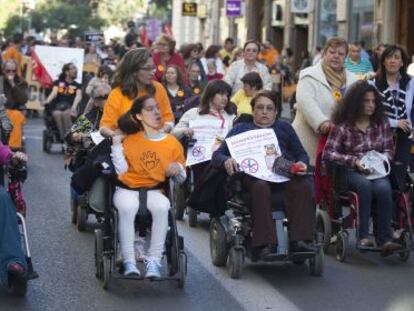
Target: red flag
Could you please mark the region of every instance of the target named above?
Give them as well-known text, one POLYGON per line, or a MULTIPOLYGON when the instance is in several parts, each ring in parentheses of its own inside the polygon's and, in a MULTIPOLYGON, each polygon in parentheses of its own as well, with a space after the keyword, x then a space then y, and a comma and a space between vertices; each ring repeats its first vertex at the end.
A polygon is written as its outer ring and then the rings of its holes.
POLYGON ((32 47, 31 51, 32 65, 32 72, 33 72, 40 83, 44 88, 48 88, 52 87, 53 83, 53 81, 46 69, 41 62, 34 49, 32 47))

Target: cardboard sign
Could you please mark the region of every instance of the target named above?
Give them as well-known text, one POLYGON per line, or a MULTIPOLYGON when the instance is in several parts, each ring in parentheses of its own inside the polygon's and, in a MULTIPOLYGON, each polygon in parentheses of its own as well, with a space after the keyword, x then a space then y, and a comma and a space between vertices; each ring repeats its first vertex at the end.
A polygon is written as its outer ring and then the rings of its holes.
POLYGON ((271 182, 279 183, 288 181, 289 178, 276 174, 272 171, 273 163, 277 157, 281 156, 281 152, 276 135, 273 129, 259 129, 248 131, 225 139, 231 155, 239 165, 240 169, 244 171, 247 174, 257 178, 271 182))

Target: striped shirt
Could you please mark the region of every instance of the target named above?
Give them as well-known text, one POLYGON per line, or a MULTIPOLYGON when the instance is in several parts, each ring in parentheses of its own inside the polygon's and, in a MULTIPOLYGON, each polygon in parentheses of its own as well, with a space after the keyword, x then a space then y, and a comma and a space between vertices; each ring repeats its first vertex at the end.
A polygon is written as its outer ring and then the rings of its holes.
POLYGON ((346 69, 353 73, 357 75, 363 75, 367 73, 372 72, 374 71, 371 62, 367 59, 362 58, 357 62, 353 62, 348 56, 345 60, 345 64, 344 65, 346 69))

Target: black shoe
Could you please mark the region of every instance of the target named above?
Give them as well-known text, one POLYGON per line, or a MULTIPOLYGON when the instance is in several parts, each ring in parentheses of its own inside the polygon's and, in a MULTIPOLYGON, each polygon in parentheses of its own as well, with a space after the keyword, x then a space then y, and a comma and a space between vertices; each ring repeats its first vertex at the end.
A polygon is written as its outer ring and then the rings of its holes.
POLYGON ((272 244, 269 244, 261 248, 259 255, 259 258, 263 258, 261 259, 268 257, 270 255, 277 253, 277 249, 276 245, 272 244))
POLYGON ((290 252, 316 252, 316 251, 315 247, 310 243, 312 242, 298 241, 294 241, 290 243, 290 252))

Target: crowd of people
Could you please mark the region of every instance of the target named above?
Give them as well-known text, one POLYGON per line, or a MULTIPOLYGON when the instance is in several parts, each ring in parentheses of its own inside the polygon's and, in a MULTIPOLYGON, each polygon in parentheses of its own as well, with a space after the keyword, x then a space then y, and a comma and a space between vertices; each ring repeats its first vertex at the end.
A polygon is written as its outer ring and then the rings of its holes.
MULTIPOLYGON (((232 38, 225 39, 224 46, 212 45, 205 49, 201 44, 186 44, 178 50, 173 37, 165 34, 158 37, 152 48, 139 45, 135 36, 128 34, 122 47, 113 40, 110 45, 85 44, 76 37, 71 44, 67 37, 52 45, 85 47, 85 64, 97 65, 97 74, 82 85, 76 82, 78 68, 72 63, 65 64, 44 103, 51 114, 58 130, 60 141, 65 144, 65 164, 75 173, 82 165, 81 152, 95 145, 90 134, 99 131, 102 136, 112 140, 111 157, 118 179, 113 202, 119 213, 119 236, 124 275, 139 275, 134 247, 134 219, 140 207, 139 188, 148 188, 148 209, 152 216, 151 243, 146 259, 147 265, 146 278, 160 277, 163 245, 167 231, 170 201, 159 188, 170 177, 181 183, 187 178, 183 139, 194 137, 193 120, 219 121, 228 128, 227 138, 255 129, 272 129, 276 135, 282 155, 299 168, 289 182, 278 184, 247 175, 242 183, 251 195, 251 211, 253 216, 252 243, 258 254, 275 252, 276 232, 271 217, 270 194, 276 190, 284 194, 286 214, 290 222, 292 248, 300 250, 310 247, 315 229, 314 200, 317 190, 303 173, 313 166, 318 174, 324 161, 335 161, 351 169, 349 174, 350 186, 360 197, 359 243, 364 246, 377 245, 385 252, 402 247, 393 240, 391 184, 387 176, 376 179, 367 178, 370 172, 361 163, 362 156, 373 150, 385 155, 388 159, 401 162, 408 168, 412 163, 411 156, 414 89, 414 81, 407 73, 409 61, 404 49, 397 45, 380 45, 370 57, 358 43, 349 44, 343 38, 330 38, 312 59, 306 51, 297 72, 296 105, 297 112, 292 124, 279 118, 282 99, 278 93, 271 76, 276 72, 283 74, 285 83, 293 83, 296 73, 293 51, 287 47, 280 53, 268 42, 247 41, 242 48, 237 48, 232 38), (379 211, 376 235, 372 240, 369 234, 369 220, 372 208, 379 211), (86 105, 80 104, 86 96, 86 105)), ((27 101, 27 83, 22 79, 19 55, 27 53, 31 45, 39 43, 17 37, 4 50, 0 86, 1 99, 0 106, 2 144, 0 149, 1 163, 27 160, 19 151, 23 149, 24 106, 27 101)), ((1 190, 0 225, 8 229, 0 231, 0 277, 7 282, 8 273, 24 273, 26 267, 16 239, 16 224, 6 192, 1 190), (10 240, 16 240, 10 249, 10 240)), ((224 137, 219 137, 219 148, 212 154, 211 165, 231 175, 240 170, 239 163, 231 157, 224 137)), ((195 169, 197 179, 204 173, 207 166, 204 162, 195 169)), ((71 200, 75 203, 78 196, 76 189, 71 188, 71 200)))

